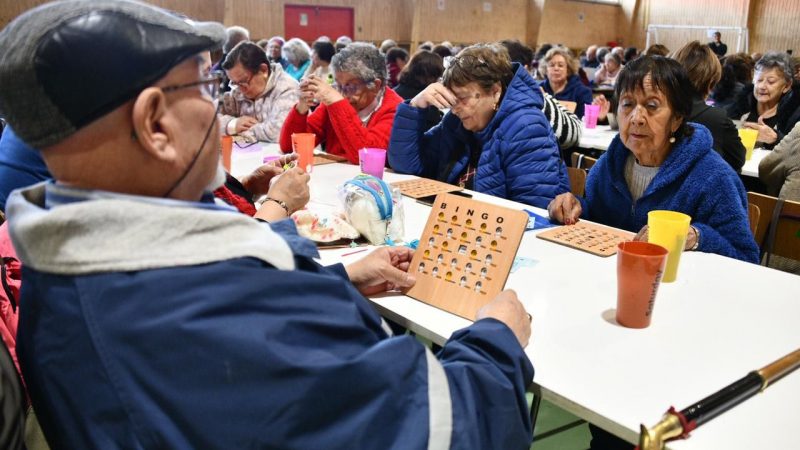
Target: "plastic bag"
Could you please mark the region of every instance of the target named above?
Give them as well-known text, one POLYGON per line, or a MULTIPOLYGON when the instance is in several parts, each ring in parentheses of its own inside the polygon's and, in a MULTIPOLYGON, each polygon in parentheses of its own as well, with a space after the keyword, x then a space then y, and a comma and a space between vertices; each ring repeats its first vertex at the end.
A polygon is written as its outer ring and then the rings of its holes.
POLYGON ((391 245, 404 239, 404 214, 400 190, 396 188, 391 189, 389 185, 382 180, 370 175, 362 174, 346 182, 339 190, 339 197, 342 203, 348 222, 366 238, 371 244, 376 245, 387 243, 391 245))

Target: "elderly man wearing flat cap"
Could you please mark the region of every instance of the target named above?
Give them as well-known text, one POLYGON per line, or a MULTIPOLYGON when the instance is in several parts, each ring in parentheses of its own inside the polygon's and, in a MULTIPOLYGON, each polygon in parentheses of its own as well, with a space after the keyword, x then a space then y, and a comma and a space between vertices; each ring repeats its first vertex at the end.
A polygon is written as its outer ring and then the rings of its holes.
POLYGON ((480 312, 474 324, 454 334, 437 357, 411 336, 392 337, 364 296, 414 283, 406 270, 412 255, 408 249, 382 248, 349 267, 317 265, 315 245, 296 236, 291 221, 266 224, 211 202, 207 191, 218 184, 218 126, 214 101, 218 79, 202 74, 200 53, 220 45, 225 38, 222 26, 185 21, 160 9, 130 1, 74 0, 48 3, 17 18, 0 33, 0 110, 23 141, 40 150, 55 180, 12 193, 6 210, 14 243, 24 267, 18 349, 27 387, 48 441, 55 448, 84 449, 142 448, 201 449, 279 448, 527 448, 532 437, 524 392, 534 373, 523 348, 530 336, 530 320, 513 291, 503 292, 480 312))

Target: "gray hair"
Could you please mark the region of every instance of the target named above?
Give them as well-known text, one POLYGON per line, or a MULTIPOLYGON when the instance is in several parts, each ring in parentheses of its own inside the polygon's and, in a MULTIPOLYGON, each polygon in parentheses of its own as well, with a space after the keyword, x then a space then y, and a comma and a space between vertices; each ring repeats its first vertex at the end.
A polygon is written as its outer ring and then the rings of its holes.
POLYGON ((246 28, 239 26, 232 26, 226 29, 226 40, 223 46, 223 53, 229 53, 235 46, 241 42, 250 40, 250 36, 249 32, 246 28))
POLYGON ((784 78, 787 83, 791 83, 794 73, 794 65, 792 59, 787 53, 781 52, 768 52, 761 57, 755 65, 756 72, 776 68, 780 70, 783 74, 784 78))
POLYGON ((292 38, 285 43, 282 49, 285 58, 292 64, 298 67, 310 59, 310 49, 306 42, 298 38, 292 38))
POLYGON ((384 58, 376 47, 370 43, 351 43, 334 56, 331 62, 331 67, 335 73, 342 72, 350 73, 366 83, 370 83, 376 79, 378 79, 385 83, 387 76, 386 63, 384 58))
POLYGON ((388 50, 394 47, 397 47, 397 42, 391 39, 387 39, 382 42, 380 49, 379 49, 381 53, 385 54, 389 51, 388 50))

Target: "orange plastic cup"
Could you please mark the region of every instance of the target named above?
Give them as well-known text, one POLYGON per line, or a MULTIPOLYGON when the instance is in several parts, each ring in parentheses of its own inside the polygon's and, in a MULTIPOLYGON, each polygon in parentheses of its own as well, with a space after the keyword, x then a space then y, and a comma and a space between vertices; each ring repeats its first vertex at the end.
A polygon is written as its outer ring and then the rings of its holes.
POLYGON ((616 319, 620 325, 630 328, 645 328, 650 325, 656 296, 666 264, 668 251, 664 247, 646 242, 632 241, 618 244, 617 261, 617 271, 618 287, 616 319))
POLYGON ((742 143, 746 150, 746 160, 750 160, 752 156, 757 140, 758 135, 758 131, 753 129, 742 128, 738 130, 738 133, 742 143))
POLYGON ((311 173, 313 166, 313 152, 316 142, 316 137, 314 133, 294 133, 291 135, 292 140, 293 151, 299 155, 298 162, 298 166, 308 173, 311 173))
POLYGON ((227 172, 231 173, 231 162, 232 154, 233 140, 232 136, 226 135, 221 136, 221 153, 223 166, 227 172))

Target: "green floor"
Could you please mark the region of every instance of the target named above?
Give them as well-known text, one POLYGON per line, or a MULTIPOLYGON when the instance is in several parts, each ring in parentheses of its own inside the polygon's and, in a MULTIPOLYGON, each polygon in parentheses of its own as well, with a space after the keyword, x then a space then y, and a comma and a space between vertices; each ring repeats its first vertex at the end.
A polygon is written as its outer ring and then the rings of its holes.
MULTIPOLYGON (((540 407, 539 414, 534 432, 534 439, 531 450, 584 450, 589 448, 590 436, 588 426, 586 422, 543 399, 540 407)), ((528 394, 529 404, 532 398, 532 394, 528 394)))

